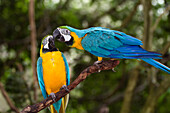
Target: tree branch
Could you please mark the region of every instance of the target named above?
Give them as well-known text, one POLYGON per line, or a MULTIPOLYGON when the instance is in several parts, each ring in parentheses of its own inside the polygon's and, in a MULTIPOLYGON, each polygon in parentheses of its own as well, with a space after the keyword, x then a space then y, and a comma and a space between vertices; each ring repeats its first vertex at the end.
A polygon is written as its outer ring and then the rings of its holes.
MULTIPOLYGON (((98 66, 94 64, 91 66, 90 66, 81 72, 79 76, 68 86, 69 91, 70 90, 69 92, 64 89, 61 90, 55 94, 56 98, 55 101, 57 101, 66 95, 72 90, 81 82, 86 79, 87 76, 93 73, 95 73, 99 71, 100 70, 109 70, 115 67, 119 64, 119 61, 117 60, 106 60, 108 61, 104 61, 98 66)), ((25 107, 21 112, 22 113, 38 112, 54 103, 54 102, 51 96, 49 96, 49 97, 39 103, 35 104, 34 105, 25 107)))
POLYGON ((138 67, 137 67, 133 69, 130 75, 127 87, 124 95, 124 99, 122 107, 120 113, 129 113, 130 111, 131 106, 131 102, 133 98, 134 89, 135 89, 138 79, 139 73, 138 67))
POLYGON ((150 47, 152 44, 152 40, 150 36, 150 30, 151 22, 150 24, 151 20, 150 16, 151 4, 151 0, 142 0, 143 6, 144 10, 143 8, 144 22, 144 34, 143 41, 144 47, 143 45, 144 49, 150 50, 151 48, 150 47))
POLYGON ((168 42, 167 43, 163 48, 161 52, 163 56, 164 56, 170 47, 170 41, 168 42))
POLYGON ((167 7, 164 11, 157 19, 155 22, 156 23, 152 26, 151 31, 152 32, 154 32, 158 25, 163 15, 167 13, 170 9, 170 5, 168 6, 167 7))
POLYGON ((129 14, 123 21, 120 27, 120 29, 124 28, 132 19, 137 10, 138 7, 141 3, 141 1, 139 0, 138 1, 131 12, 129 14))
POLYGON ((36 89, 37 87, 37 83, 36 68, 36 61, 37 57, 36 59, 37 53, 36 49, 37 51, 36 42, 37 44, 36 39, 36 27, 35 23, 34 8, 34 0, 30 0, 29 7, 29 18, 30 26, 31 34, 30 39, 31 37, 30 41, 31 39, 31 60, 32 64, 31 62, 32 66, 33 73, 34 87, 34 99, 36 102, 37 98, 37 93, 36 89))
POLYGON ((0 89, 2 93, 2 94, 4 97, 6 101, 11 109, 12 110, 17 113, 19 113, 19 111, 14 105, 8 95, 3 86, 1 82, 0 83, 0 89))

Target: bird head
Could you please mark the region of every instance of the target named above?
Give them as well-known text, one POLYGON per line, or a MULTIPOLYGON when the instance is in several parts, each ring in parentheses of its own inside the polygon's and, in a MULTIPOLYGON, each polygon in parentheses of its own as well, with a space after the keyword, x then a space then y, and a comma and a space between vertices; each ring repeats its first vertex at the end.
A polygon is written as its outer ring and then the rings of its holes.
POLYGON ((55 41, 54 43, 55 38, 51 35, 48 35, 44 37, 41 43, 42 47, 41 45, 42 49, 42 51, 43 53, 55 51, 58 51, 56 47, 55 46, 55 41))
POLYGON ((60 42, 64 42, 68 45, 70 46, 73 45, 73 37, 71 35, 71 31, 68 26, 62 26, 58 27, 58 28, 54 30, 53 35, 53 37, 60 41, 60 42))

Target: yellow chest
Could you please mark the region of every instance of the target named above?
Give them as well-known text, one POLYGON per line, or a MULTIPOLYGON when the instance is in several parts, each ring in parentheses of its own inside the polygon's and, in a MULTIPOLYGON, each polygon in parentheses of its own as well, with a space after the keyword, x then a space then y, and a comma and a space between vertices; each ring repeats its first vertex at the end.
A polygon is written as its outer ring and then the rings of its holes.
POLYGON ((43 75, 43 77, 46 91, 49 95, 52 91, 54 93, 58 92, 63 85, 66 85, 66 71, 64 62, 61 52, 58 51, 54 52, 50 52, 43 54, 43 53, 40 55, 42 58, 43 75))

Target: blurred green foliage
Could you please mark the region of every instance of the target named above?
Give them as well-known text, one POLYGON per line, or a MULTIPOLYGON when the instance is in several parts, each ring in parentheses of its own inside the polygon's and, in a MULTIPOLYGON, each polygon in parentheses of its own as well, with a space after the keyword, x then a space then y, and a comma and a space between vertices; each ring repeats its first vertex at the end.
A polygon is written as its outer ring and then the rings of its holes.
MULTIPOLYGON (((37 56, 39 56, 39 52, 41 40, 46 34, 52 34, 52 31, 57 27, 63 25, 67 25, 81 29, 93 26, 101 26, 119 30, 136 37, 142 40, 143 36, 143 8, 141 4, 137 8, 136 12, 126 26, 120 29, 121 26, 124 20, 130 13, 137 2, 137 0, 35 0, 35 18, 37 33, 37 49, 38 53, 37 56)), ((29 0, 0 0, 0 53, 0 79, 13 102, 15 106, 21 110, 23 108, 27 105, 34 103, 33 96, 33 80, 31 66, 31 58, 30 29, 28 13, 29 7, 29 0)), ((123 98, 119 97, 125 91, 130 73, 134 68, 138 66, 140 67, 139 77, 136 88, 137 87, 148 82, 147 70, 151 67, 149 65, 135 60, 121 60, 120 64, 115 68, 116 72, 108 71, 104 71, 91 75, 75 89, 70 94, 70 98, 67 110, 67 113, 91 113, 98 112, 101 106, 106 104, 109 109, 110 113, 119 113, 122 106, 123 98), (115 100, 107 104, 113 97, 115 100), (114 91, 118 86, 118 90, 114 91)), ((57 48, 65 54, 69 63, 71 71, 71 82, 80 74, 80 72, 93 63, 97 58, 86 52, 67 47, 64 43, 56 42, 57 48)), ((163 16, 159 24, 154 33, 153 44, 151 49, 158 52, 161 52, 170 39, 170 12, 163 16)), ((141 92, 134 94, 132 102, 132 113, 139 113, 144 105, 149 93, 150 84, 147 84, 141 92)), ((168 90, 161 95, 156 106, 155 113, 166 113, 170 112, 170 91, 168 90)), ((155 20, 161 15, 166 7, 166 1, 162 0, 152 0, 152 23, 154 24, 155 20)), ((170 66, 170 48, 163 57, 161 61, 166 65, 170 66)), ((169 75, 159 70, 157 71, 157 80, 158 84, 169 75)), ((43 99, 39 87, 38 89, 38 101, 43 99)), ((1 112, 12 112, 8 109, 5 111, 0 111, 1 112)), ((41 112, 49 112, 47 109, 41 112)))

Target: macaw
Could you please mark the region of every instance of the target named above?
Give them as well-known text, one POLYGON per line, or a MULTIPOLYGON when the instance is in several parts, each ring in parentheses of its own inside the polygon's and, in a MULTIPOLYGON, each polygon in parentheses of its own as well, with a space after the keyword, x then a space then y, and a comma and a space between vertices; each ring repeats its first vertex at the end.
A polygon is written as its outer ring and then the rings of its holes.
MULTIPOLYGON (((59 51, 55 46, 54 39, 52 35, 46 35, 48 36, 44 37, 41 43, 40 56, 38 59, 37 64, 37 72, 39 84, 44 99, 48 97, 47 96, 51 95, 55 100, 55 94, 53 94, 57 92, 62 88, 68 88, 66 87, 70 84, 70 80, 69 67, 66 59, 62 52, 59 51)), ((69 95, 67 95, 61 99, 50 106, 51 112, 52 113, 56 113, 57 110, 57 113, 64 113, 68 103, 69 95)))
POLYGON ((74 47, 81 50, 85 50, 98 57, 98 59, 97 63, 100 63, 102 60, 102 58, 124 59, 140 59, 152 65, 157 68, 162 70, 170 74, 170 68, 166 66, 155 60, 153 59, 161 59, 161 55, 160 53, 152 52, 146 50, 141 47, 142 43, 142 41, 138 39, 119 31, 113 30, 107 29, 109 28, 99 27, 93 27, 86 29, 81 30, 68 26, 61 26, 56 29, 55 29, 53 33, 53 37, 58 39, 59 41, 64 42, 70 47, 74 47))

